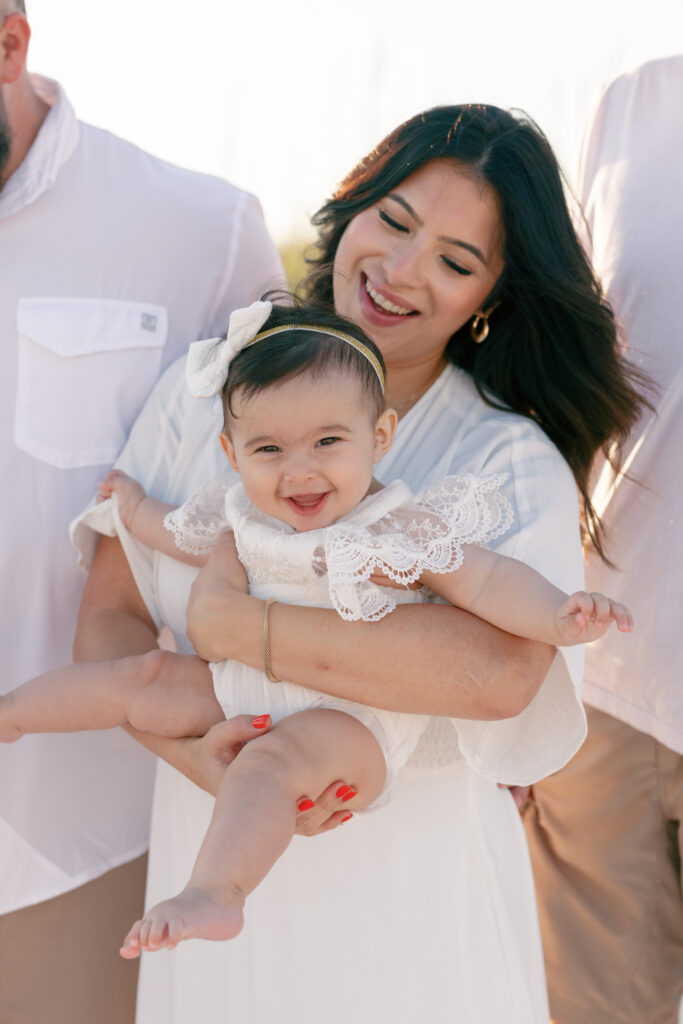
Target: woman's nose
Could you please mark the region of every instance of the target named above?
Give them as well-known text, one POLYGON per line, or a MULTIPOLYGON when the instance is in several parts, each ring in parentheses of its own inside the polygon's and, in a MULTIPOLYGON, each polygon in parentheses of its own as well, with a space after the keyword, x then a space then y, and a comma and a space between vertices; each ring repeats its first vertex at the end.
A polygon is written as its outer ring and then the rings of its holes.
POLYGON ((419 283, 421 271, 422 253, 418 244, 413 240, 406 240, 397 245, 393 250, 384 257, 383 266, 385 277, 387 284, 395 287, 406 286, 414 287, 419 283))

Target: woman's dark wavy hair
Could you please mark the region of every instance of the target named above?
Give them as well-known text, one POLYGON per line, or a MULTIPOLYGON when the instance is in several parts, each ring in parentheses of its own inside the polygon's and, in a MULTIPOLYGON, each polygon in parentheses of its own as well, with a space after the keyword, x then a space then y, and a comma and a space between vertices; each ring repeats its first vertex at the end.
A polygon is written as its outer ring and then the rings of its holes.
POLYGON ((340 240, 351 218, 383 198, 411 174, 434 159, 454 160, 477 180, 494 188, 500 204, 504 269, 483 309, 498 303, 490 319, 490 332, 484 344, 474 344, 468 323, 453 334, 446 349, 450 360, 470 373, 482 398, 491 406, 513 410, 536 421, 559 449, 571 468, 582 498, 585 527, 601 557, 605 558, 601 525, 588 495, 589 472, 596 452, 622 442, 647 402, 648 378, 621 357, 614 317, 575 233, 566 200, 560 167, 543 133, 526 115, 483 105, 440 106, 419 114, 398 127, 356 166, 312 219, 320 231, 315 252, 308 260, 312 268, 301 288, 311 300, 333 304, 333 264, 340 240))
POLYGON ((330 310, 328 306, 322 307, 300 301, 296 296, 280 292, 270 293, 263 297, 273 301, 273 308, 261 331, 285 325, 288 329, 244 349, 231 361, 228 376, 221 393, 226 429, 235 415, 231 403, 232 396, 240 388, 240 397, 247 400, 263 390, 287 380, 307 374, 315 378, 334 372, 351 375, 359 384, 370 411, 376 421, 385 407, 384 392, 376 372, 368 358, 346 341, 324 332, 329 329, 347 334, 371 351, 385 374, 384 361, 380 350, 361 328, 330 310), (312 326, 322 329, 313 333, 312 326))

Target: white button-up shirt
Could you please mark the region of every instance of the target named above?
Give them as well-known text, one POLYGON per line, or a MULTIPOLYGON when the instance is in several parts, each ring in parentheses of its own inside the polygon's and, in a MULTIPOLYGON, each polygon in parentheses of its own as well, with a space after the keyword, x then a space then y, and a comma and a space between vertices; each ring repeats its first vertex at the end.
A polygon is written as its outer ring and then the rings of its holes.
MULTIPOLYGON (((266 288, 280 282, 281 265, 254 197, 220 180, 175 168, 106 132, 81 123, 56 83, 36 78, 37 89, 51 107, 30 151, 0 193, 0 452, 3 486, 0 508, 1 651, 0 689, 4 692, 48 668, 70 661, 76 614, 84 580, 68 538, 68 524, 94 492, 95 485, 117 455, 138 412, 162 370, 184 352, 190 341, 225 331, 231 309, 253 300, 266 288)), ((143 852, 147 843, 153 759, 117 729, 106 733, 30 736, 0 750, 0 913, 62 893, 143 852)))
POLYGON ((681 613, 683 609, 683 530, 680 523, 683 498, 683 330, 679 311, 683 270, 683 200, 681 191, 683 159, 683 55, 652 62, 616 80, 605 92, 584 145, 579 189, 592 237, 593 261, 624 332, 630 359, 652 375, 660 391, 654 401, 656 413, 647 413, 628 441, 624 454, 628 478, 616 478, 608 465, 599 475, 594 500, 607 528, 608 554, 619 570, 611 571, 595 556, 587 566, 587 585, 627 603, 634 613, 635 631, 628 639, 612 628, 601 641, 588 647, 584 691, 586 702, 683 753, 683 686, 681 680, 681 613))

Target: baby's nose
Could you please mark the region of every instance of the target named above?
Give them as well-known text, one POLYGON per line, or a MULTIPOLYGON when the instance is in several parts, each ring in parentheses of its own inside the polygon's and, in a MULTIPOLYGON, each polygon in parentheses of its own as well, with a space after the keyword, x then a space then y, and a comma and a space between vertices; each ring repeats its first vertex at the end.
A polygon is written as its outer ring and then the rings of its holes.
POLYGON ((303 456, 293 456, 288 460, 285 472, 288 479, 293 480, 307 480, 312 478, 315 474, 315 470, 311 458, 303 456))

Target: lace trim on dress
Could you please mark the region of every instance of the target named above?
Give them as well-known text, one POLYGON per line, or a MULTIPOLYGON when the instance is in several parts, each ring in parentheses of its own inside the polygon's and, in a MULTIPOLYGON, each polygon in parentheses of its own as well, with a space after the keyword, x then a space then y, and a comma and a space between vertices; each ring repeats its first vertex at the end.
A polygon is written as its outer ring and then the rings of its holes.
POLYGON ((485 546, 508 530, 513 520, 512 507, 499 489, 508 477, 505 473, 484 478, 472 476, 449 477, 418 495, 413 501, 387 513, 373 524, 359 528, 351 520, 328 527, 324 541, 316 550, 314 556, 317 571, 328 573, 330 595, 333 605, 343 619, 375 621, 392 611, 397 603, 391 588, 373 584, 369 577, 378 570, 403 587, 416 582, 425 570, 444 574, 457 570, 463 562, 463 544, 485 546))
POLYGON ((227 490, 235 486, 235 481, 217 477, 201 487, 180 507, 166 514, 163 525, 173 534, 175 543, 179 550, 194 555, 203 555, 209 552, 220 533, 228 528, 225 511, 227 490))

